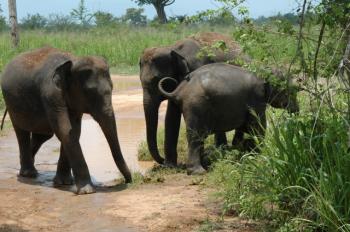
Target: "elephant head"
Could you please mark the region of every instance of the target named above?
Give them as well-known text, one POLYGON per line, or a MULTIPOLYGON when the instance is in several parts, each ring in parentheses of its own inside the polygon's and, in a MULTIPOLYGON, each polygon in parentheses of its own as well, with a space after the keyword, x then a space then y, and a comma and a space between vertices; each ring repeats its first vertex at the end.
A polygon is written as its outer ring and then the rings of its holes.
MULTIPOLYGON (((169 47, 165 47, 163 48, 153 48, 145 50, 140 60, 140 75, 143 91, 143 103, 146 121, 147 141, 148 147, 151 154, 155 161, 161 164, 165 161, 160 155, 158 150, 157 141, 158 113, 160 104, 165 98, 160 93, 158 89, 158 83, 163 77, 170 76, 180 81, 191 70, 185 59, 176 51, 169 47), (181 56, 181 60, 177 58, 181 56)), ((165 125, 169 127, 173 125, 165 125)))
POLYGON ((69 59, 57 68, 54 73, 53 78, 55 84, 61 91, 68 108, 73 112, 88 113, 98 122, 108 142, 115 162, 117 166, 126 179, 126 182, 131 182, 131 175, 122 155, 118 139, 115 117, 112 102, 112 97, 113 83, 112 83, 107 62, 103 58, 95 57, 83 57, 81 58, 69 57, 69 59))
POLYGON ((298 87, 294 80, 290 78, 286 78, 280 70, 272 69, 272 73, 277 80, 277 84, 275 80, 274 83, 268 82, 265 83, 265 94, 267 102, 274 108, 279 108, 288 110, 289 113, 299 113, 299 107, 297 99, 297 93, 298 87))

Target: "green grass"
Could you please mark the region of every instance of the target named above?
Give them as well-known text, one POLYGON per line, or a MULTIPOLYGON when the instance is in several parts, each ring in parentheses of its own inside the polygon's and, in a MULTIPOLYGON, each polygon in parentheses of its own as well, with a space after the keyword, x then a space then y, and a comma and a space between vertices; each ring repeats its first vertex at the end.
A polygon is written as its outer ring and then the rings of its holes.
POLYGON ((171 168, 171 169, 163 167, 159 165, 155 165, 154 167, 149 170, 143 175, 140 173, 133 173, 133 181, 131 185, 131 187, 136 187, 142 184, 157 183, 162 183, 166 180, 165 179, 167 176, 181 173, 185 173, 185 169, 179 168, 171 168))
POLYGON ((224 158, 215 163, 208 177, 208 184, 218 187, 220 197, 224 198, 224 213, 234 211, 245 217, 261 219, 271 219, 270 226, 272 225, 275 231, 350 231, 349 223, 350 213, 350 202, 348 197, 350 193, 350 155, 347 150, 347 128, 342 117, 326 112, 321 114, 317 120, 312 114, 290 117, 285 115, 279 118, 274 116, 267 131, 267 135, 262 146, 262 153, 254 156, 245 155, 238 162, 235 156, 227 151, 224 158))
MULTIPOLYGON (((181 163, 185 163, 187 158, 187 145, 186 132, 184 127, 183 126, 180 128, 179 139, 177 148, 178 154, 178 162, 181 163)), ((140 143, 138 150, 138 160, 143 161, 149 161, 153 160, 153 159, 148 149, 146 140, 140 143)), ((165 128, 161 127, 158 129, 157 138, 158 148, 161 155, 162 156, 164 156, 164 129, 165 128)))
POLYGON ((202 28, 194 27, 179 27, 175 29, 170 29, 165 26, 157 28, 149 27, 135 27, 121 26, 110 28, 96 28, 80 31, 67 31, 51 32, 36 30, 38 31, 20 31, 20 43, 18 49, 11 49, 11 42, 9 32, 0 32, 0 72, 9 61, 16 55, 22 52, 48 45, 67 51, 79 56, 96 55, 105 57, 108 61, 111 67, 121 67, 125 69, 126 67, 131 68, 133 73, 138 65, 139 56, 145 48, 149 47, 169 45, 180 39, 182 39, 189 35, 205 30, 218 30, 223 31, 223 28, 214 28, 206 27, 202 28))

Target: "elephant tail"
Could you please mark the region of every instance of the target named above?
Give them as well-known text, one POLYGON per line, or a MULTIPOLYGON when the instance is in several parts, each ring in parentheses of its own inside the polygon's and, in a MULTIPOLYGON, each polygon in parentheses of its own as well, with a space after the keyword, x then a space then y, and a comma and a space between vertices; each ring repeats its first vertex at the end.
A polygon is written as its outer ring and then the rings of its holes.
POLYGON ((176 79, 169 77, 165 77, 159 81, 158 86, 159 90, 163 96, 164 96, 168 99, 176 101, 177 94, 176 94, 178 86, 178 82, 176 79))
POLYGON ((7 108, 5 108, 5 110, 1 123, 1 128, 0 126, 1 130, 3 130, 3 129, 5 118, 7 114, 7 108))

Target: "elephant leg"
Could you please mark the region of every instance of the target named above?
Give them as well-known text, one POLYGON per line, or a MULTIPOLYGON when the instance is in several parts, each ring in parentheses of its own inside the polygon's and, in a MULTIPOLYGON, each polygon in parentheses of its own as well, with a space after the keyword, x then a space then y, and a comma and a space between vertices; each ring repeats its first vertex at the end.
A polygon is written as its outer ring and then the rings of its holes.
POLYGON ((216 133, 215 136, 215 141, 216 147, 225 146, 227 145, 227 141, 226 134, 225 132, 218 132, 220 133, 216 133))
POLYGON ((232 146, 236 148, 238 148, 242 145, 244 137, 244 131, 246 131, 242 128, 239 128, 235 130, 235 134, 233 139, 232 142, 232 146))
POLYGON ((203 156, 204 148, 204 141, 206 136, 205 134, 191 128, 187 128, 188 151, 187 172, 187 174, 191 175, 192 174, 197 175, 202 174, 206 172, 204 168, 202 167, 201 162, 201 157, 203 156))
POLYGON ((45 135, 33 133, 32 134, 30 142, 31 152, 33 159, 33 163, 35 159, 35 156, 42 145, 45 142, 51 138, 52 138, 53 134, 49 135, 45 135))
MULTIPOLYGON (((69 162, 68 155, 65 151, 64 147, 61 144, 60 151, 60 155, 58 163, 57 168, 56 174, 54 178, 54 184, 55 186, 68 185, 72 185, 74 181, 72 175, 71 170, 71 166, 69 162)), ((80 117, 76 117, 74 124, 76 129, 75 130, 76 135, 79 139, 80 138, 81 132, 81 122, 82 118, 80 117)))
POLYGON ((53 111, 49 116, 53 128, 56 135, 59 139, 63 148, 63 154, 67 154, 66 156, 69 163, 72 169, 76 186, 76 194, 86 194, 95 192, 91 180, 89 171, 83 155, 81 147, 79 141, 81 122, 81 115, 77 116, 69 116, 67 110, 63 111, 53 111))
POLYGON ((266 125, 266 116, 264 111, 260 113, 257 113, 257 116, 250 116, 250 119, 247 126, 247 132, 250 136, 250 138, 246 139, 244 142, 244 149, 247 151, 257 150, 257 145, 255 139, 252 137, 254 136, 259 140, 257 141, 262 141, 265 135, 266 125))
POLYGON ((28 177, 32 178, 37 177, 38 173, 34 166, 34 160, 32 154, 31 156, 30 141, 30 132, 22 130, 14 125, 14 128, 16 135, 19 147, 20 157, 20 164, 21 166, 19 175, 24 177, 28 177))
POLYGON ((165 165, 171 167, 176 167, 177 165, 177 156, 178 158, 177 147, 181 118, 181 111, 177 105, 173 102, 172 101, 168 101, 168 103, 165 121, 165 139, 164 143, 165 159, 165 165))
POLYGON ((74 181, 71 173, 71 166, 70 166, 68 158, 68 154, 65 153, 64 148, 61 144, 60 153, 60 155, 57 167, 57 171, 53 181, 55 186, 66 185, 72 185, 74 181))

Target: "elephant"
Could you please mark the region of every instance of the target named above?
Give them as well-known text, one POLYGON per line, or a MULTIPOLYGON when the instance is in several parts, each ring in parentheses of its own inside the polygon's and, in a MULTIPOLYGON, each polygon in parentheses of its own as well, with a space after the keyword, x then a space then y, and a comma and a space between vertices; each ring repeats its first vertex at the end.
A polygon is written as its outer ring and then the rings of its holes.
POLYGON ((72 169, 77 194, 86 194, 95 192, 79 141, 81 131, 82 115, 86 113, 91 115, 101 128, 109 144, 115 162, 128 184, 132 179, 131 174, 122 154, 118 139, 114 112, 112 104, 112 83, 107 62, 102 58, 93 56, 77 57, 67 52, 50 47, 44 47, 20 54, 7 64, 1 78, 1 87, 6 106, 18 141, 20 156, 20 170, 19 175, 24 177, 35 178, 38 173, 34 165, 35 155, 43 143, 55 135, 60 141, 60 153, 54 182, 55 186, 73 184, 72 169))
MULTIPOLYGON (((186 129, 188 144, 188 153, 187 170, 188 174, 203 174, 205 170, 200 163, 203 156, 204 139, 211 133, 226 132, 235 129, 236 132, 232 144, 236 146, 243 141, 245 149, 254 149, 256 145, 254 138, 243 139, 244 133, 255 135, 259 138, 263 138, 266 125, 265 111, 268 103, 271 107, 287 109, 291 113, 299 112, 299 108, 297 100, 297 87, 291 83, 283 87, 273 84, 237 66, 221 63, 216 63, 203 66, 190 73, 179 85, 177 80, 170 77, 165 77, 157 84, 162 95, 179 106, 183 114, 186 125, 186 129)), ((184 70, 188 67, 182 67, 184 70)))
MULTIPOLYGON (((140 78, 143 90, 143 103, 146 122, 146 132, 148 148, 154 160, 160 164, 171 167, 177 166, 177 146, 181 117, 181 112, 178 106, 171 101, 168 101, 167 109, 165 119, 165 140, 164 147, 165 159, 160 156, 157 143, 158 112, 160 104, 165 99, 160 93, 158 89, 158 82, 164 77, 171 77, 181 82, 188 73, 206 64, 218 62, 230 62, 238 64, 242 61, 246 62, 250 62, 250 58, 243 54, 242 50, 239 45, 230 38, 224 35, 217 33, 202 33, 197 35, 189 37, 179 41, 173 45, 164 47, 147 48, 143 52, 140 58, 140 78), (180 70, 178 66, 178 60, 185 62, 188 69, 184 70, 180 70), (223 49, 215 48, 217 44, 224 44, 223 49)), ((218 133, 216 136, 216 144, 219 145, 227 143, 225 133, 218 133)))

